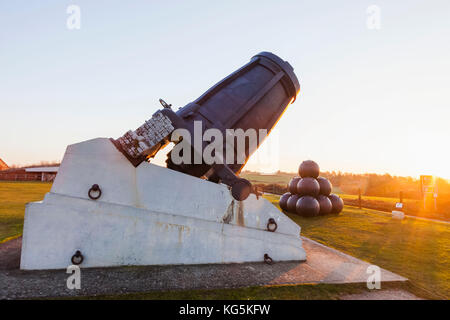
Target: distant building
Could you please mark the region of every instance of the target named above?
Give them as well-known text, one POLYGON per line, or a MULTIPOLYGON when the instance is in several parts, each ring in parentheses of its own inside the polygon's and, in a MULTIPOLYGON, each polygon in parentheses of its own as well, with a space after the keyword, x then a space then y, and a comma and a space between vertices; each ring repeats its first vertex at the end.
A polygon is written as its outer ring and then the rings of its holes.
POLYGON ((0 158, 0 171, 9 169, 8 165, 0 158))
POLYGON ((38 167, 22 168, 14 169, 16 168, 0 171, 0 180, 17 181, 53 181, 55 178, 59 168, 57 165, 52 167, 38 167))

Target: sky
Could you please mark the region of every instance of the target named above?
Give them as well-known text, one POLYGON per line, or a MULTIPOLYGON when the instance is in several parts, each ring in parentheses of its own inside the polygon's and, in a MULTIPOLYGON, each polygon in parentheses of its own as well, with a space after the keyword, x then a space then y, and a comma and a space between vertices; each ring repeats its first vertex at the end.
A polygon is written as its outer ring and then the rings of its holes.
POLYGON ((293 66, 301 84, 301 91, 296 101, 290 105, 272 133, 245 168, 267 172, 278 170, 294 172, 303 159, 314 159, 323 170, 362 173, 366 172, 417 177, 421 174, 431 174, 450 179, 450 1, 363 1, 106 1, 79 0, 29 1, 0 1, 0 157, 8 164, 26 165, 43 161, 61 161, 67 145, 98 137, 119 137, 128 130, 137 128, 159 108, 158 98, 163 98, 177 109, 194 100, 214 84, 250 60, 252 56, 262 51, 274 52, 293 66), (80 29, 69 29, 67 7, 76 4, 80 9, 80 29), (379 8, 379 29, 369 28, 367 22, 374 14, 368 9, 372 4, 379 8))

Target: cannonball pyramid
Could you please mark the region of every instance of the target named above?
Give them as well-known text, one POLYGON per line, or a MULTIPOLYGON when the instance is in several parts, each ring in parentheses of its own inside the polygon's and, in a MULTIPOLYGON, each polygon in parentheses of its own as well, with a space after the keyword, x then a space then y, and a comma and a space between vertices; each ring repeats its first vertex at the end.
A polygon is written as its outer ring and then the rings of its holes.
POLYGON ((288 187, 289 191, 281 196, 279 202, 280 208, 285 211, 307 217, 332 214, 338 214, 342 211, 344 204, 342 199, 337 195, 331 193, 332 186, 329 180, 323 177, 319 177, 320 169, 317 163, 311 160, 306 160, 301 163, 299 167, 299 176, 293 177, 290 181, 288 187))

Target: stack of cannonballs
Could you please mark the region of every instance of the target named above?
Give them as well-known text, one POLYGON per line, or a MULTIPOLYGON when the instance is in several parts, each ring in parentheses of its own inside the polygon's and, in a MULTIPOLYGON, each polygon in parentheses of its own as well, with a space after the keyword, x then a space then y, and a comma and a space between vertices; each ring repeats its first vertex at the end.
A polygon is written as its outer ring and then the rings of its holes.
POLYGON ((279 202, 281 209, 291 213, 296 213, 304 217, 308 217, 331 214, 338 214, 342 211, 344 204, 342 199, 337 195, 331 194, 332 186, 328 179, 319 176, 320 170, 318 164, 310 159, 302 162, 299 168, 299 177, 293 177, 289 183, 289 191, 281 196, 279 202))

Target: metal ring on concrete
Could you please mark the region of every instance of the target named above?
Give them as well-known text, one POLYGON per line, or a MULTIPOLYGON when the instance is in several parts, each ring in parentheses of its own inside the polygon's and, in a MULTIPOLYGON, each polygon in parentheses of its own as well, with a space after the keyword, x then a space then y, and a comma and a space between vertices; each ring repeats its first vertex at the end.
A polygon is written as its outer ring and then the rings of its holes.
POLYGON ((277 228, 277 224, 273 218, 268 219, 267 230, 271 232, 275 232, 277 228), (274 227, 271 227, 272 226, 274 227))
POLYGON ((102 194, 102 192, 98 184, 94 184, 89 190, 88 195, 90 199, 95 200, 99 199, 102 194), (94 196, 93 197, 92 192, 98 192, 98 195, 94 196))
POLYGON ((74 265, 79 265, 83 262, 84 258, 80 251, 78 249, 75 254, 72 256, 71 261, 74 265))
POLYGON ((273 263, 273 259, 267 254, 264 254, 264 262, 270 265, 273 263))

